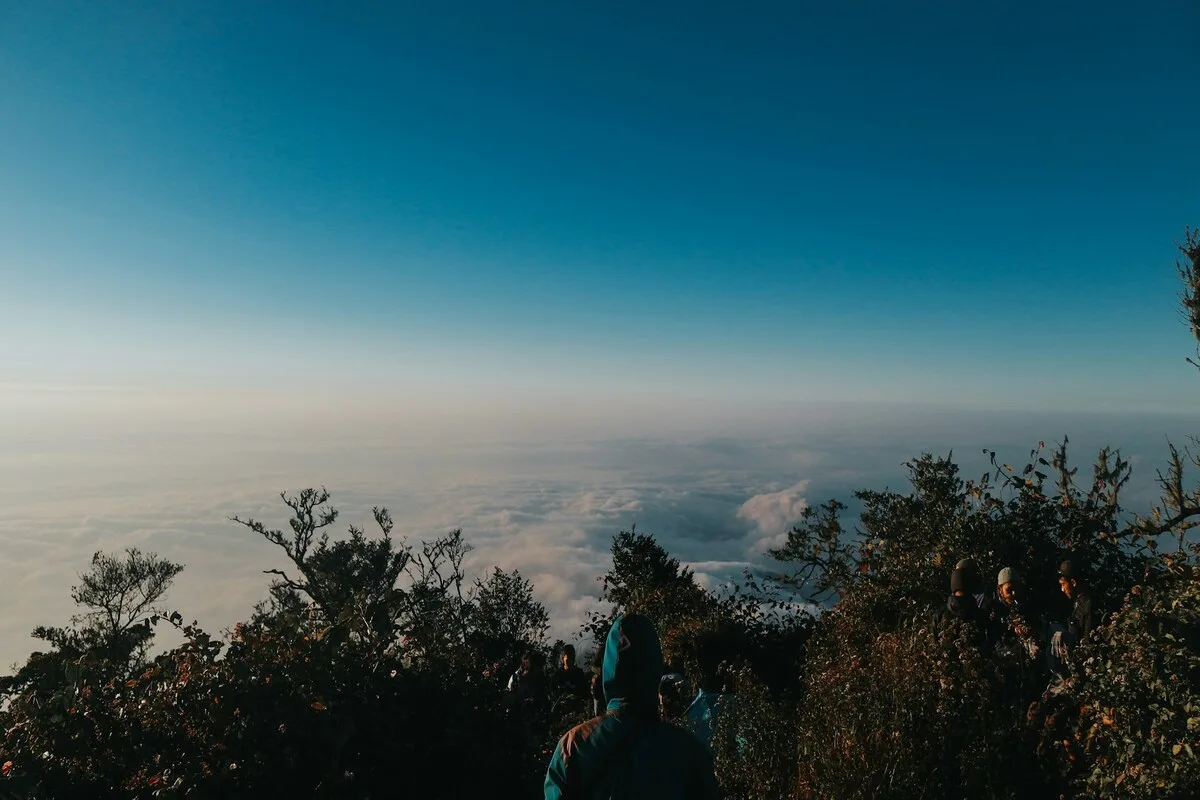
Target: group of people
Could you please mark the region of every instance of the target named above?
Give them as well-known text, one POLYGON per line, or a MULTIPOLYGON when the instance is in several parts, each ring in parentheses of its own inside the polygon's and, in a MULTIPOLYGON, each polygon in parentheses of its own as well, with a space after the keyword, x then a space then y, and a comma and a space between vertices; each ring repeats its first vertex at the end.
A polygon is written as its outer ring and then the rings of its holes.
MULTIPOLYGON (((518 699, 589 700, 595 717, 570 729, 558 742, 544 777, 545 799, 609 797, 718 798, 711 745, 715 722, 729 698, 720 677, 719 660, 701 646, 698 660, 698 693, 688 702, 687 680, 679 671, 667 669, 654 623, 640 614, 617 617, 603 644, 591 682, 575 663, 575 649, 569 644, 562 649, 558 666, 549 677, 542 674, 544 657, 531 651, 508 685, 518 699)), ((1072 649, 1085 640, 1097 622, 1097 609, 1085 575, 1073 560, 1063 561, 1058 568, 1058 593, 1065 601, 1063 611, 1037 605, 1016 569, 1007 566, 997 573, 994 592, 985 585, 974 559, 961 560, 951 574, 945 617, 962 621, 975 629, 981 644, 1001 656, 1019 658, 1034 670, 1050 675, 1063 674, 1072 649)))
POLYGON ((1034 600, 1017 570, 1011 567, 1002 568, 997 575, 994 593, 985 586, 975 560, 968 558, 957 563, 950 577, 950 593, 946 606, 946 618, 962 620, 974 628, 984 646, 1002 656, 1021 658, 1034 669, 1050 676, 1064 674, 1072 649, 1085 640, 1097 623, 1097 609, 1083 569, 1069 558, 1058 565, 1058 589, 1050 595, 1061 595, 1062 601, 1055 607, 1043 607, 1034 600))
POLYGON ((592 685, 583 670, 576 665, 576 650, 570 644, 564 646, 559 654, 559 665, 547 675, 545 671, 545 656, 540 650, 530 650, 523 656, 521 665, 509 678, 507 689, 515 704, 551 710, 583 709, 589 701, 592 685))
MULTIPOLYGON (((610 707, 604 691, 603 666, 605 647, 599 648, 591 679, 576 663, 576 648, 567 643, 558 653, 558 665, 547 674, 545 670, 545 655, 539 650, 525 652, 520 667, 508 678, 507 689, 513 705, 547 711, 553 716, 572 715, 588 709, 593 716, 601 716, 610 707)), ((688 679, 679 669, 665 666, 658 683, 657 700, 661 718, 679 724, 691 731, 706 747, 710 747, 716 719, 724 707, 728 692, 722 676, 720 657, 711 646, 698 647, 697 670, 697 692, 690 694, 688 679)))

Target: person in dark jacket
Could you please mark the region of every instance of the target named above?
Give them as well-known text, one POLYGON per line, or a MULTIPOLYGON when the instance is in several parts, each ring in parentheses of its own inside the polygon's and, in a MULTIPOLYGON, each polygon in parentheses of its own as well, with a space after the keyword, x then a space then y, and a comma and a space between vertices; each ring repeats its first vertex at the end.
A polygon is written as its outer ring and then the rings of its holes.
POLYGON ((943 629, 948 622, 955 620, 966 623, 975 635, 975 644, 984 651, 991 653, 998 639, 998 626, 992 613, 980 606, 975 595, 971 593, 972 585, 972 576, 957 567, 950 575, 951 591, 944 610, 941 615, 943 629))
POLYGON ((947 601, 947 607, 950 617, 979 626, 981 629, 987 620, 987 614, 980 606, 975 596, 971 594, 973 577, 968 570, 957 568, 951 573, 950 582, 950 594, 947 601))
POLYGON ((1076 644, 1086 640, 1095 626, 1096 614, 1092 595, 1085 583, 1082 569, 1071 560, 1065 560, 1059 565, 1059 583, 1061 591, 1072 605, 1067 621, 1067 629, 1070 634, 1071 644, 1076 644))
POLYGON ((719 796, 710 753, 689 733, 660 719, 657 693, 664 665, 659 639, 651 621, 640 614, 617 617, 606 640, 603 668, 603 688, 607 703, 606 713, 571 729, 558 741, 544 780, 544 800, 594 800, 616 798, 623 800, 716 800, 719 796))
POLYGON ((554 670, 549 679, 549 689, 551 697, 557 705, 574 707, 582 705, 585 699, 589 697, 589 679, 575 663, 576 651, 572 645, 568 644, 561 650, 559 668, 554 670))
POLYGON ((521 668, 512 675, 507 686, 513 702, 519 706, 541 708, 547 700, 547 682, 544 673, 545 656, 538 650, 529 650, 523 658, 521 668))
POLYGON ((987 614, 992 612, 994 604, 993 597, 986 589, 977 562, 972 558, 968 557, 961 560, 957 563, 955 569, 961 571, 964 589, 966 593, 972 597, 979 609, 987 614))

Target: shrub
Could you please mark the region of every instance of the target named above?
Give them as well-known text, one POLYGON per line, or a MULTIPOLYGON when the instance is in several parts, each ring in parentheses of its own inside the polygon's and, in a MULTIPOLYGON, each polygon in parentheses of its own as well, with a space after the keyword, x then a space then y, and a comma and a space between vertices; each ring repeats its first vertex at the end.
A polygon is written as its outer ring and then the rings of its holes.
POLYGON ((1012 684, 1020 675, 981 654, 971 630, 956 620, 943 629, 922 620, 870 635, 852 613, 832 612, 808 656, 808 694, 799 711, 797 796, 806 798, 929 797, 997 797, 1044 796, 1046 781, 1033 761, 1023 705, 1011 701, 1028 687, 1012 684))
POLYGON ((1133 588, 1122 607, 1100 634, 1086 661, 1077 692, 1080 714, 1073 745, 1083 758, 1074 784, 1082 797, 1160 797, 1169 791, 1178 798, 1200 795, 1200 576, 1192 566, 1173 563, 1165 573, 1133 588))

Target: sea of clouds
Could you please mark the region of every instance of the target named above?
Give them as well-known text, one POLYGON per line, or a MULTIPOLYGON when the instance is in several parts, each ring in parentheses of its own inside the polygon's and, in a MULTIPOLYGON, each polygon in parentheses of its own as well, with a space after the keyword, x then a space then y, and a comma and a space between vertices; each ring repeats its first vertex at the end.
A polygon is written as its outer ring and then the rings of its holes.
POLYGON ((197 416, 191 423, 128 420, 123 424, 0 425, 0 667, 22 660, 37 644, 28 634, 36 624, 62 624, 73 612, 68 591, 94 551, 138 546, 187 565, 168 598, 170 606, 218 631, 246 617, 269 581, 263 569, 287 567, 280 551, 228 518, 239 514, 286 528, 287 513, 277 494, 323 484, 342 513, 337 530, 352 522, 369 527, 371 506, 386 505, 397 519, 397 534, 416 542, 461 527, 473 548, 467 562, 474 575, 492 566, 521 570, 550 611, 553 635, 571 638, 597 597, 612 535, 631 526, 653 535, 708 586, 715 586, 751 567, 775 568, 765 551, 781 543, 806 506, 835 497, 851 502, 854 488, 904 488, 904 461, 924 451, 955 454, 972 478, 986 470, 983 448, 998 449, 1004 461, 1019 462, 1037 442, 1070 433, 1077 457, 1087 461, 1102 444, 1120 445, 1137 470, 1126 500, 1135 508, 1147 508, 1154 498, 1153 469, 1163 463, 1167 435, 1179 442, 1200 429, 1200 419, 1182 417, 970 413, 917 409, 807 410, 720 428, 658 433, 644 424, 633 437, 593 430, 575 437, 566 422, 537 436, 525 428, 515 437, 444 431, 435 438, 390 430, 378 435, 326 426, 318 432, 299 418, 256 432, 197 416))

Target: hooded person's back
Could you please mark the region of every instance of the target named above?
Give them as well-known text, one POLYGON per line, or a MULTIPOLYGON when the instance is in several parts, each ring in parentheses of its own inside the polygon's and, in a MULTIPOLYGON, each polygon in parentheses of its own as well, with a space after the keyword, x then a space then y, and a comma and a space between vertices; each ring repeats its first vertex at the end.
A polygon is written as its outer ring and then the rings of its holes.
POLYGON ((708 800, 719 797, 710 754, 690 733, 660 720, 657 695, 663 664, 661 648, 652 623, 640 614, 618 617, 607 637, 602 673, 607 712, 570 730, 560 739, 546 773, 544 792, 545 800, 592 800, 599 798, 618 800, 671 800, 689 798, 708 800))

